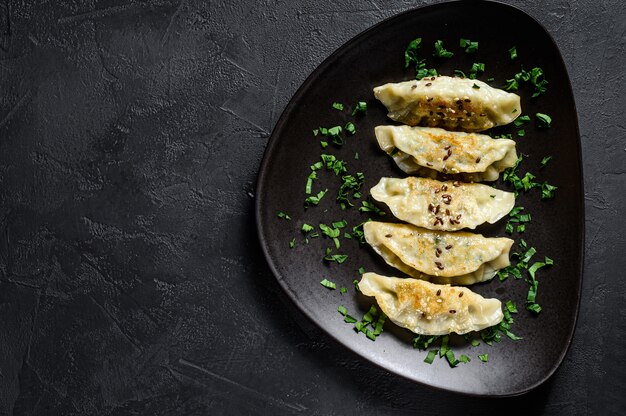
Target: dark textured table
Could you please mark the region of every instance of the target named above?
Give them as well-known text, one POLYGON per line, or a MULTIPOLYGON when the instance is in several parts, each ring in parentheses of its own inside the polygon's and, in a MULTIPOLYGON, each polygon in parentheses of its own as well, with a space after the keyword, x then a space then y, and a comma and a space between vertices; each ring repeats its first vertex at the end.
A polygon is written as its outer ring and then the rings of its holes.
POLYGON ((559 45, 570 74, 578 108, 585 172, 586 232, 585 273, 579 319, 571 349, 559 370, 545 385, 523 397, 495 400, 470 398, 437 391, 405 381, 354 356, 298 315, 279 289, 260 251, 253 212, 256 174, 271 130, 290 97, 311 71, 336 48, 366 28, 401 11, 431 2, 344 1, 340 2, 274 1, 107 1, 30 4, 8 0, 0 6, 0 414, 74 415, 93 414, 234 414, 488 414, 526 408, 533 414, 586 415, 626 413, 626 314, 624 214, 626 175, 625 73, 626 63, 626 10, 621 1, 522 1, 513 3, 543 23, 559 45))

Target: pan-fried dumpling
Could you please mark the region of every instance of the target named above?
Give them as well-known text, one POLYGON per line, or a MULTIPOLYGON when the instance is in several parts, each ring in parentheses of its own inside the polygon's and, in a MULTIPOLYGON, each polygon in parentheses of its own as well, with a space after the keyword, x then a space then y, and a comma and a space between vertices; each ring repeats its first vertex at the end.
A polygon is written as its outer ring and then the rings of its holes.
POLYGON ((388 264, 413 277, 442 284, 456 284, 467 285, 485 281, 494 277, 498 270, 509 265, 509 252, 514 240, 506 238, 486 238, 481 235, 467 232, 450 232, 429 230, 411 225, 370 221, 363 226, 366 241, 388 264))
POLYGON ((420 280, 406 278, 388 277, 369 272, 364 274, 359 284, 360 292, 368 296, 375 296, 377 302, 381 309, 395 324, 408 329, 417 334, 426 335, 444 335, 454 332, 461 335, 472 331, 476 331, 499 324, 504 319, 500 301, 496 299, 486 299, 466 288, 434 284, 420 280))
POLYGON ((370 192, 373 198, 388 205, 395 217, 417 226, 435 230, 442 230, 453 231, 465 228, 473 229, 484 222, 495 223, 508 213, 514 206, 515 198, 513 193, 498 190, 486 185, 474 183, 464 183, 456 181, 448 181, 442 182, 428 178, 408 177, 403 179, 393 178, 382 178, 377 185, 372 188, 370 192))
POLYGON ((438 128, 399 126, 376 126, 375 131, 375 136, 382 150, 391 155, 400 169, 406 173, 435 178, 438 172, 445 174, 458 174, 462 180, 468 182, 495 181, 503 170, 514 166, 517 160, 516 144, 513 140, 505 139, 494 139, 486 135, 475 133, 451 132, 438 128))
POLYGON ((374 88, 375 97, 383 103, 389 111, 388 117, 396 121, 412 126, 420 125, 434 127, 442 127, 450 130, 473 131, 482 131, 497 126, 505 125, 515 120, 521 113, 520 97, 518 95, 494 88, 479 80, 444 76, 439 76, 397 83, 390 83, 374 88))

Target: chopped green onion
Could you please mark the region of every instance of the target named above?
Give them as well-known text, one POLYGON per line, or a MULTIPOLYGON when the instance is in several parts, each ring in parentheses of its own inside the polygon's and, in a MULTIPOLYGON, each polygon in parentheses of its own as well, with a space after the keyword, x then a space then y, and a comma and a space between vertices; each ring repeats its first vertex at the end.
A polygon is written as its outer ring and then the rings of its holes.
POLYGON ((324 279, 319 283, 323 286, 329 289, 335 290, 336 289, 336 285, 335 283, 328 280, 329 279, 324 279))
POLYGON ((333 108, 337 110, 342 111, 344 110, 344 105, 342 103, 334 102, 332 105, 333 108))
POLYGON ((479 344, 481 343, 477 340, 475 339, 471 341, 471 345, 474 347, 481 345, 479 344))
POLYGON ((472 360, 467 355, 462 354, 459 358, 459 361, 463 363, 468 363, 472 360))
POLYGON ((363 275, 365 273, 365 269, 362 267, 361 266, 358 270, 359 275, 363 275))
POLYGON ((291 217, 287 214, 284 212, 280 211, 277 213, 277 217, 288 220, 291 220, 291 217))
POLYGON ((517 58, 517 53, 516 46, 511 47, 509 50, 510 59, 513 60, 517 58))
POLYGON ((428 364, 432 364, 438 352, 439 351, 435 349, 428 352, 427 356, 425 357, 424 362, 428 364))
POLYGON ((366 115, 367 113, 367 103, 363 101, 358 101, 353 110, 351 114, 353 116, 357 115, 358 114, 366 115))
POLYGON ((546 156, 548 157, 544 157, 540 163, 540 165, 542 168, 546 166, 552 159, 554 157, 550 156, 546 156))
POLYGON ((551 185, 546 182, 545 182, 541 185, 542 193, 541 200, 548 199, 550 199, 554 197, 554 193, 556 189, 559 189, 555 186, 551 185))
POLYGON ((478 355, 478 358, 483 362, 488 362, 489 360, 488 354, 480 354, 482 355, 478 355))
POLYGON ((472 88, 475 89, 480 89, 480 88, 477 84, 473 84, 472 88))
POLYGON ((551 117, 545 114, 541 113, 536 113, 536 117, 539 125, 539 127, 547 128, 551 127, 551 121, 552 121, 551 117))
POLYGON ((453 56, 453 52, 447 51, 443 46, 443 41, 438 39, 435 43, 435 50, 433 54, 436 57, 449 58, 453 56))
POLYGON ((318 205, 321 200, 327 192, 329 190, 327 189, 323 191, 321 191, 315 196, 311 196, 305 199, 305 203, 304 205, 305 209, 309 207, 311 205, 318 205))
POLYGON ((344 128, 349 134, 353 135, 356 133, 356 129, 355 125, 351 122, 347 122, 347 123, 344 128))
POLYGON ((524 137, 525 135, 525 130, 522 129, 517 131, 517 135, 520 137, 524 137))
POLYGON ((343 294, 347 293, 347 289, 346 287, 342 287, 340 288, 340 292, 343 296, 343 294))
POLYGON ((515 127, 519 127, 531 121, 530 117, 527 115, 522 115, 524 116, 520 116, 513 122, 515 127))
POLYGON ((421 46, 422 38, 416 38, 410 42, 405 51, 404 58, 405 56, 405 68, 408 68, 409 64, 413 62, 417 63, 419 60, 417 56, 417 52, 421 46))
POLYGON ((316 228, 306 223, 304 223, 301 228, 301 231, 304 233, 309 233, 309 232, 314 230, 316 228))
POLYGON ((291 248, 292 250, 295 246, 295 238, 293 238, 289 243, 290 250, 291 248))
POLYGON ((347 308, 342 305, 341 304, 338 308, 338 311, 341 315, 346 316, 348 312, 347 308))
POLYGON ((478 42, 473 42, 470 40, 461 38, 460 41, 460 46, 461 48, 465 48, 465 52, 468 53, 473 53, 477 51, 479 46, 478 42))

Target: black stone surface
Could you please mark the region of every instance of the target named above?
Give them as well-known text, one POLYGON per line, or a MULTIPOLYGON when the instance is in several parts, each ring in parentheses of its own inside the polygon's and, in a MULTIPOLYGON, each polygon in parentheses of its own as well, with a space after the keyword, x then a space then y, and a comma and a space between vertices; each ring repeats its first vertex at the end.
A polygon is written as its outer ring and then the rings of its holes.
POLYGON ((626 414, 624 350, 626 346, 626 290, 623 285, 626 169, 625 79, 626 11, 621 1, 510 1, 543 23, 559 45, 571 77, 578 108, 584 162, 586 206, 586 253, 581 309, 573 344, 562 366, 548 383, 526 396, 500 400, 469 398, 435 391, 407 382, 357 358, 301 319, 280 291, 259 250, 253 216, 255 176, 271 129, 290 97, 310 72, 335 49, 361 31, 398 12, 430 2, 343 1, 339 2, 275 1, 186 1, 3 2, 0 14, 0 414, 74 415, 179 414, 488 414, 526 408, 534 415, 626 414))

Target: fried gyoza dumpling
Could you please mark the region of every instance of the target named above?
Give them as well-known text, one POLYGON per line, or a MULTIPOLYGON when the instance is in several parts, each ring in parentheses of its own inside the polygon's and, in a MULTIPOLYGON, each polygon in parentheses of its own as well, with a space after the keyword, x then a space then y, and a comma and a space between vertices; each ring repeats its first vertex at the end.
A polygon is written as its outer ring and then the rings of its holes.
POLYGON ((375 131, 376 138, 382 150, 392 157, 400 169, 409 174, 417 174, 421 176, 436 177, 437 173, 458 175, 465 182, 493 181, 498 179, 499 173, 505 169, 514 166, 517 160, 516 144, 513 140, 505 139, 494 139, 486 135, 475 133, 451 132, 438 128, 399 126, 376 126, 375 131))
POLYGON ((372 188, 370 192, 373 198, 388 205, 392 212, 397 218, 417 226, 435 230, 455 231, 465 228, 473 229, 484 222, 495 223, 508 213, 514 206, 515 198, 513 193, 498 190, 486 185, 474 183, 465 183, 457 181, 448 181, 442 182, 428 178, 408 177, 403 179, 395 178, 382 178, 377 185, 372 188))
POLYGON ((435 284, 416 279, 406 278, 388 277, 372 273, 364 273, 359 284, 360 292, 368 296, 375 296, 377 303, 392 322, 417 334, 428 335, 443 335, 452 333, 463 334, 473 331, 477 331, 500 323, 503 318, 500 301, 496 299, 486 299, 466 288, 435 284))
POLYGON ((433 127, 442 127, 450 130, 471 131, 482 131, 497 126, 505 125, 515 120, 521 113, 520 97, 518 95, 494 88, 479 80, 444 76, 438 76, 397 83, 390 83, 374 88, 375 97, 383 103, 389 111, 388 117, 396 121, 412 126, 419 125, 433 127))
POLYGON ((498 270, 509 265, 509 252, 514 240, 506 238, 486 238, 481 235, 467 232, 450 232, 429 230, 411 225, 368 221, 363 226, 365 239, 372 247, 388 264, 413 277, 438 283, 467 285, 485 281, 494 277, 498 270))

